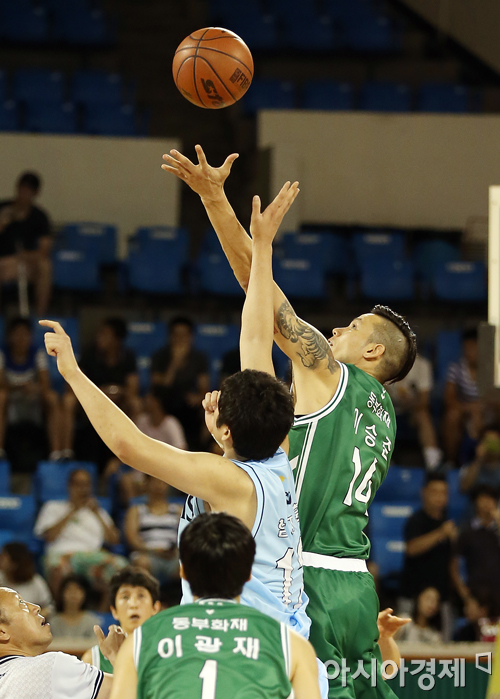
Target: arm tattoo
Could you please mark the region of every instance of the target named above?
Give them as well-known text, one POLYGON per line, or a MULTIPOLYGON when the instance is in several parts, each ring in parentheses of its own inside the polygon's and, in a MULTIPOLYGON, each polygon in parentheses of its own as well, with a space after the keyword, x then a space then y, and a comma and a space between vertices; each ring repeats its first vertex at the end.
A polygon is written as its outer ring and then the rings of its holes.
POLYGON ((280 333, 284 338, 297 345, 296 351, 299 356, 304 367, 314 369, 316 369, 323 360, 327 360, 327 369, 333 374, 337 371, 338 365, 334 360, 331 349, 329 344, 322 334, 300 319, 295 313, 289 302, 285 301, 279 308, 277 313, 276 320, 277 327, 280 333))

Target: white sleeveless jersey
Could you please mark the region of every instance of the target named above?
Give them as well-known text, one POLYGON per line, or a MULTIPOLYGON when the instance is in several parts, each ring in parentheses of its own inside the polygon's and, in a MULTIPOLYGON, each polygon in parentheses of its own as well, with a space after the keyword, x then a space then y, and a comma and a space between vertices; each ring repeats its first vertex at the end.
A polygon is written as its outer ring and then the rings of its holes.
MULTIPOLYGON (((249 475, 255 486, 257 498, 257 512, 252 532, 256 545, 256 552, 251 579, 244 587, 240 601, 286 624, 308 639, 311 622, 306 613, 308 599, 303 586, 302 547, 295 489, 291 467, 285 452, 280 448, 272 458, 261 461, 233 462, 249 475)), ((179 528, 179 539, 183 530, 195 517, 204 512, 203 500, 188 495, 181 517, 179 528)), ((188 583, 183 580, 183 596, 181 604, 191 603, 193 599, 188 583)))
POLYGON ((60 652, 49 652, 34 657, 6 656, 0 658, 0 699, 96 699, 103 680, 103 673, 91 665, 85 663, 70 655, 60 652))

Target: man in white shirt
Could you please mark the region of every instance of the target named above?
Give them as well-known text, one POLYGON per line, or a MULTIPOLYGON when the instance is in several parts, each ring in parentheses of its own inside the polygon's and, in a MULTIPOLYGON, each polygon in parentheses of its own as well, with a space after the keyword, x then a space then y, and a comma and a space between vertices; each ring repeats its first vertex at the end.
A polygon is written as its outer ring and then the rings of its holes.
POLYGON ((35 525, 34 534, 46 541, 46 557, 45 564, 48 578, 54 593, 58 590, 63 577, 73 572, 92 578, 92 569, 98 566, 103 578, 107 583, 114 573, 127 565, 127 559, 103 550, 103 543, 114 544, 119 543, 119 533, 108 514, 92 496, 92 486, 90 474, 85 469, 76 469, 70 475, 68 482, 69 500, 61 501, 48 501, 43 505, 35 525))
MULTIPOLYGON (((109 699, 112 685, 112 676, 102 672, 70 655, 59 652, 45 653, 52 640, 50 625, 40 614, 40 607, 25 601, 15 591, 8 588, 0 588, 0 699, 68 699, 109 699)), ((108 637, 104 639, 104 634, 100 631, 100 647, 112 664, 124 639, 123 632, 117 627, 111 627, 108 637)))

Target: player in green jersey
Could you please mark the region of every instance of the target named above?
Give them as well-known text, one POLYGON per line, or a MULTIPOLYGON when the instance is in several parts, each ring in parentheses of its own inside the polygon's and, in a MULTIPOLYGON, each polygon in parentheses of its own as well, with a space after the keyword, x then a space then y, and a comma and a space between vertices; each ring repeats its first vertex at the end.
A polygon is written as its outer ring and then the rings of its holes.
MULTIPOLYGON (((110 610, 114 618, 127 636, 148 619, 160 611, 159 595, 160 591, 158 581, 146 571, 135 567, 127 567, 116 573, 109 581, 110 610)), ((103 655, 98 644, 83 653, 82 660, 105 672, 113 674, 113 668, 110 662, 103 655)))
POLYGON ((289 627, 250 607, 238 604, 243 585, 250 578, 256 547, 250 531, 239 519, 224 513, 204 513, 195 518, 182 533, 179 550, 182 563, 181 573, 189 582, 195 601, 191 604, 170 608, 149 619, 124 642, 115 665, 115 674, 111 699, 232 699, 236 697, 286 699, 294 693, 295 699, 320 699, 315 652, 308 641, 292 631, 289 627))
MULTIPOLYGON (((337 699, 395 696, 379 675, 375 687, 371 686, 372 660, 380 661, 377 623, 378 601, 372 576, 367 572, 366 562, 369 552, 369 542, 363 530, 367 522, 367 511, 380 484, 386 475, 394 443, 396 427, 391 400, 383 384, 403 379, 412 367, 416 354, 416 338, 406 321, 387 307, 379 306, 355 319, 347 327, 335 328, 329 341, 316 329, 298 317, 281 290, 274 284, 275 341, 292 361, 296 419, 290 435, 289 459, 294 467, 304 551, 304 588, 310 599, 308 612, 312 620, 311 640, 319 656, 331 670, 330 697, 337 699), (343 659, 352 672, 346 678, 333 676, 343 659)), ((237 279, 245 290, 248 284, 252 254, 251 241, 235 215, 222 188, 237 154, 230 155, 219 169, 210 167, 200 146, 196 146, 198 166, 176 150, 165 156, 163 168, 180 178, 199 194, 237 279)))

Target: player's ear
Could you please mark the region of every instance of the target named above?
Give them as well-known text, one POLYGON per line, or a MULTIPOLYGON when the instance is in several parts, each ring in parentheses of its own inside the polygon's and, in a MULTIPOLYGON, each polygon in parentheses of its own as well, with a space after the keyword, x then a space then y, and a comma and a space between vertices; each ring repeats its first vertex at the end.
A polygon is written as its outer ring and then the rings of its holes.
POLYGON ((1 645, 9 642, 11 637, 8 624, 4 621, 0 621, 0 647, 1 649, 1 645))
POLYGON ((161 611, 161 604, 159 600, 157 600, 153 605, 153 615, 154 615, 161 611))
POLYGON ((116 621, 120 621, 118 619, 117 612, 114 606, 111 605, 110 608, 111 613, 113 617, 116 621))
POLYGON ((364 359, 369 360, 373 360, 382 357, 385 352, 385 346, 380 343, 370 343, 364 348, 363 355, 364 359))
POLYGON ((223 446, 230 447, 232 447, 233 443, 231 432, 230 428, 227 425, 223 425, 222 428, 221 437, 220 437, 223 444, 223 446))
POLYGON ((180 563, 179 566, 179 575, 181 579, 186 580, 187 580, 182 563, 180 563))

